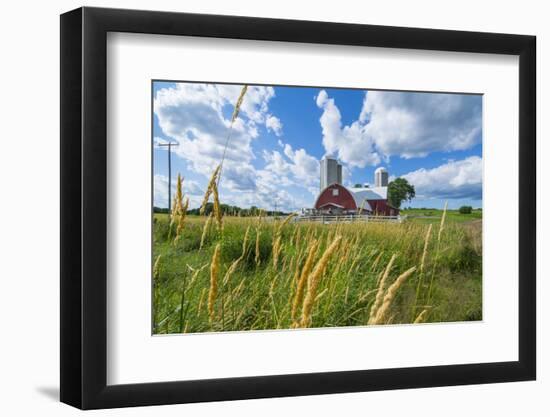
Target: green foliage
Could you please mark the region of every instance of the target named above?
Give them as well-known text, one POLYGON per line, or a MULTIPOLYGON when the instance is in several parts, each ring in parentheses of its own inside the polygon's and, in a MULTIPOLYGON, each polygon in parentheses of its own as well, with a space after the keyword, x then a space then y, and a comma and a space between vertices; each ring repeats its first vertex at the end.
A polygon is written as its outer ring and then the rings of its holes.
MULTIPOLYGON (((260 210, 257 206, 252 206, 248 209, 221 203, 220 207, 222 214, 227 216, 246 217, 255 217, 260 214, 260 210)), ((268 216, 285 216, 289 214, 281 211, 265 211, 264 214, 268 216)), ((208 202, 205 208, 205 215, 209 216, 213 209, 213 202, 208 202)), ((195 215, 199 215, 200 208, 193 208, 195 209, 187 210, 187 214, 195 215)))
POLYGON ((168 208, 161 208, 154 206, 153 208, 153 212, 156 213, 161 213, 168 214, 169 212, 168 208))
POLYGON ((411 201, 415 196, 415 190, 414 186, 410 184, 405 178, 400 177, 392 181, 388 184, 388 201, 391 206, 395 208, 400 208, 401 204, 405 201, 411 201))
POLYGON ((464 214, 471 214, 472 212, 472 207, 470 206, 461 206, 459 209, 459 213, 464 214))

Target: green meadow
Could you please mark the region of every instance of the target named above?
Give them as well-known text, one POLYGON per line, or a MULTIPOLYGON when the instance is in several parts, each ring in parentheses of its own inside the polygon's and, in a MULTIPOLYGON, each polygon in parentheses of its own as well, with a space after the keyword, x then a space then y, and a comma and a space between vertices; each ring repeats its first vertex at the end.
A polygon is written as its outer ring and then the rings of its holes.
POLYGON ((157 334, 381 325, 482 320, 482 271, 481 210, 465 216, 449 209, 442 223, 443 211, 414 209, 403 212, 409 217, 402 223, 347 223, 325 225, 316 223, 295 222, 293 218, 253 217, 212 217, 187 215, 171 224, 169 214, 155 214, 153 220, 153 331, 157 334))

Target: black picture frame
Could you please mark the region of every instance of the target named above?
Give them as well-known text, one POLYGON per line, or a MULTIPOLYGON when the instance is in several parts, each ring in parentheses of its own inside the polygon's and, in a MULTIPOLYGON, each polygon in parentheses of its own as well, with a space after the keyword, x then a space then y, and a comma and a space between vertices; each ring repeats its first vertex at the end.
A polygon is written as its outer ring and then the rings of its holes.
POLYGON ((89 409, 321 394, 532 380, 536 378, 536 69, 536 38, 532 36, 287 20, 162 12, 93 8, 84 7, 61 15, 61 310, 61 401, 82 409, 89 409), (106 48, 108 32, 120 32, 328 44, 514 55, 519 56, 519 243, 519 361, 437 366, 264 376, 107 386, 107 289, 106 280, 107 250, 107 100, 106 48))

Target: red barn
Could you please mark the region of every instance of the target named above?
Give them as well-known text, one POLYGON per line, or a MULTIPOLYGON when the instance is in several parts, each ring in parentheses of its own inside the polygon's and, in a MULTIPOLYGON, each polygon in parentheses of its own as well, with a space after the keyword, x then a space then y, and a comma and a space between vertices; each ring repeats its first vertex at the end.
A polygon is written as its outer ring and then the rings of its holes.
POLYGON ((330 215, 349 214, 366 214, 386 216, 395 216, 399 215, 399 209, 393 207, 388 204, 387 197, 387 186, 377 187, 353 188, 349 188, 337 183, 333 183, 321 191, 315 203, 314 209, 324 214, 330 215))

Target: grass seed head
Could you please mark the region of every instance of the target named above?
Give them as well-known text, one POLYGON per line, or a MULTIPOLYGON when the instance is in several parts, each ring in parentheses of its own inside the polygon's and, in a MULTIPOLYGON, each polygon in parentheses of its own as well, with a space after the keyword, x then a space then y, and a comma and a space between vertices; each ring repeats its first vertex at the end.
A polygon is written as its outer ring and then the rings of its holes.
POLYGON ((390 309, 391 304, 396 295, 398 290, 409 276, 413 274, 417 267, 412 267, 400 275, 395 281, 388 289, 384 297, 383 303, 377 311, 376 316, 371 324, 384 324, 384 320, 386 316, 390 309))
POLYGON ((248 87, 247 85, 244 85, 241 91, 237 101, 235 105, 234 110, 232 116, 231 123, 233 124, 236 119, 237 118, 240 111, 240 108, 244 99, 245 95, 247 91, 248 87))
POLYGON ((207 218, 204 225, 201 237, 199 249, 200 251, 204 245, 205 240, 208 233, 209 228, 212 221, 213 216, 213 212, 211 212, 209 216, 207 218))
POLYGON ((304 292, 311 269, 314 261, 318 243, 315 239, 310 244, 307 257, 302 270, 300 277, 297 283, 296 293, 295 293, 291 311, 291 318, 293 322, 296 320, 298 309, 303 300, 303 296, 304 292))
POLYGON ((153 268, 153 278, 156 282, 159 279, 160 275, 160 265, 161 255, 159 254, 156 259, 153 268))
POLYGON ((342 238, 341 236, 336 236, 333 241, 320 258, 312 272, 309 278, 309 284, 308 291, 304 299, 302 310, 302 314, 301 327, 308 327, 311 323, 311 315, 317 291, 317 288, 321 278, 331 256, 337 248, 342 238))
POLYGON ((213 186, 218 184, 217 183, 217 179, 221 168, 221 164, 219 164, 213 172, 208 184, 206 188, 205 194, 202 201, 200 209, 200 213, 202 216, 205 212, 207 204, 211 195, 213 191, 213 186))
POLYGON ((427 317, 428 313, 428 309, 424 309, 417 317, 414 322, 414 324, 416 324, 424 322, 427 317))
POLYGON ((389 276, 390 271, 397 256, 397 254, 393 254, 391 258, 384 271, 384 273, 381 279, 376 296, 375 301, 371 309, 370 318, 374 320, 380 307, 382 304, 384 297, 385 290, 386 286, 386 282, 389 276))
POLYGON ((212 257, 210 271, 210 288, 208 298, 208 309, 210 320, 212 321, 214 317, 215 309, 215 304, 217 295, 218 285, 218 276, 220 268, 220 258, 221 246, 219 242, 216 246, 212 257))

